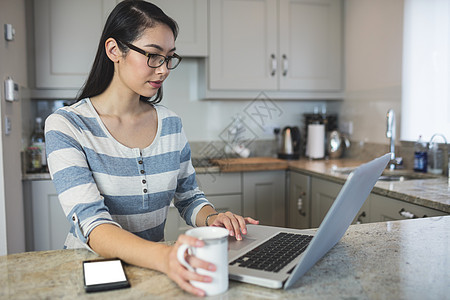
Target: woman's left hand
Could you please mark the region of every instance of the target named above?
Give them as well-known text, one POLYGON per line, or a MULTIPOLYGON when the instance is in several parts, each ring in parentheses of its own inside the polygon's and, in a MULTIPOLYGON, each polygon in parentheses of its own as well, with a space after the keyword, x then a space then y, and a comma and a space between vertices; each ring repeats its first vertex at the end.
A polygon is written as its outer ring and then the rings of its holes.
POLYGON ((237 240, 242 240, 242 236, 241 233, 245 235, 247 232, 246 224, 255 224, 256 226, 260 222, 249 217, 245 218, 241 216, 228 211, 228 212, 224 213, 220 213, 216 216, 211 217, 211 221, 209 226, 224 227, 228 230, 231 236, 235 236, 237 240))

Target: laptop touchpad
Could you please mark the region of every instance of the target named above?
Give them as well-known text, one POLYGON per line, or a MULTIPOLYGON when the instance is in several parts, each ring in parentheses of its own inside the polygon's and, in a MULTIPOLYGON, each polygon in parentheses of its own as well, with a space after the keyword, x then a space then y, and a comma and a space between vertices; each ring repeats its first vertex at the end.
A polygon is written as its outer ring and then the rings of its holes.
POLYGON ((236 238, 230 236, 228 239, 228 246, 229 250, 233 250, 236 251, 241 249, 251 244, 257 240, 255 239, 249 238, 244 236, 242 240, 240 241, 236 240, 236 238))

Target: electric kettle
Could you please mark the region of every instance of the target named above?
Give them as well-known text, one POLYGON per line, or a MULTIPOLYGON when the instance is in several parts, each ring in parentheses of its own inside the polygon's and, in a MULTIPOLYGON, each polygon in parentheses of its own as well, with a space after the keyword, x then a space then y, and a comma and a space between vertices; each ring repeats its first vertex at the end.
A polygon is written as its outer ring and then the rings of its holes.
POLYGON ((327 141, 327 151, 329 158, 333 159, 342 157, 343 153, 346 149, 350 147, 350 142, 347 136, 343 134, 336 130, 334 130, 329 133, 327 141))
POLYGON ((279 147, 278 152, 278 158, 285 159, 298 159, 300 156, 300 132, 299 128, 295 126, 291 127, 287 126, 282 131, 281 135, 281 139, 278 146, 279 147))

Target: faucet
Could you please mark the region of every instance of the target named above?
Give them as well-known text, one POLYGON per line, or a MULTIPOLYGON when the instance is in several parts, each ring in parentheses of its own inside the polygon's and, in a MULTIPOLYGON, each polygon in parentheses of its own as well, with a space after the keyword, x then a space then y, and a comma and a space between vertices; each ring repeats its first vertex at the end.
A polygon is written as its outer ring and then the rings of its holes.
POLYGON ((386 137, 390 139, 390 149, 391 159, 388 166, 390 170, 393 170, 398 168, 398 166, 402 164, 402 158, 400 157, 396 157, 395 151, 396 129, 396 122, 395 113, 393 109, 389 109, 387 113, 387 124, 386 137))

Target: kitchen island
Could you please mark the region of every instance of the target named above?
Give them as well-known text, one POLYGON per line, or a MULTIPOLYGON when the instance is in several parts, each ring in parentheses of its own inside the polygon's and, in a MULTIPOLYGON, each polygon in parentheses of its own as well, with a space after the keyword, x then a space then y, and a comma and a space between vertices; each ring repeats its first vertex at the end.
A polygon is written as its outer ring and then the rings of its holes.
MULTIPOLYGON (((305 298, 309 299, 344 298, 371 299, 449 299, 450 291, 450 229, 450 216, 430 218, 352 225, 338 244, 298 281, 295 288, 287 291, 269 289, 257 286, 231 281, 228 292, 213 298, 223 299, 264 298, 305 298)), ((0 257, 0 299, 99 299, 112 298, 117 299, 194 298, 183 291, 165 275, 156 271, 126 265, 126 272, 132 288, 90 294, 86 294, 83 289, 82 260, 98 258, 95 254, 83 249, 23 253, 0 257)))

